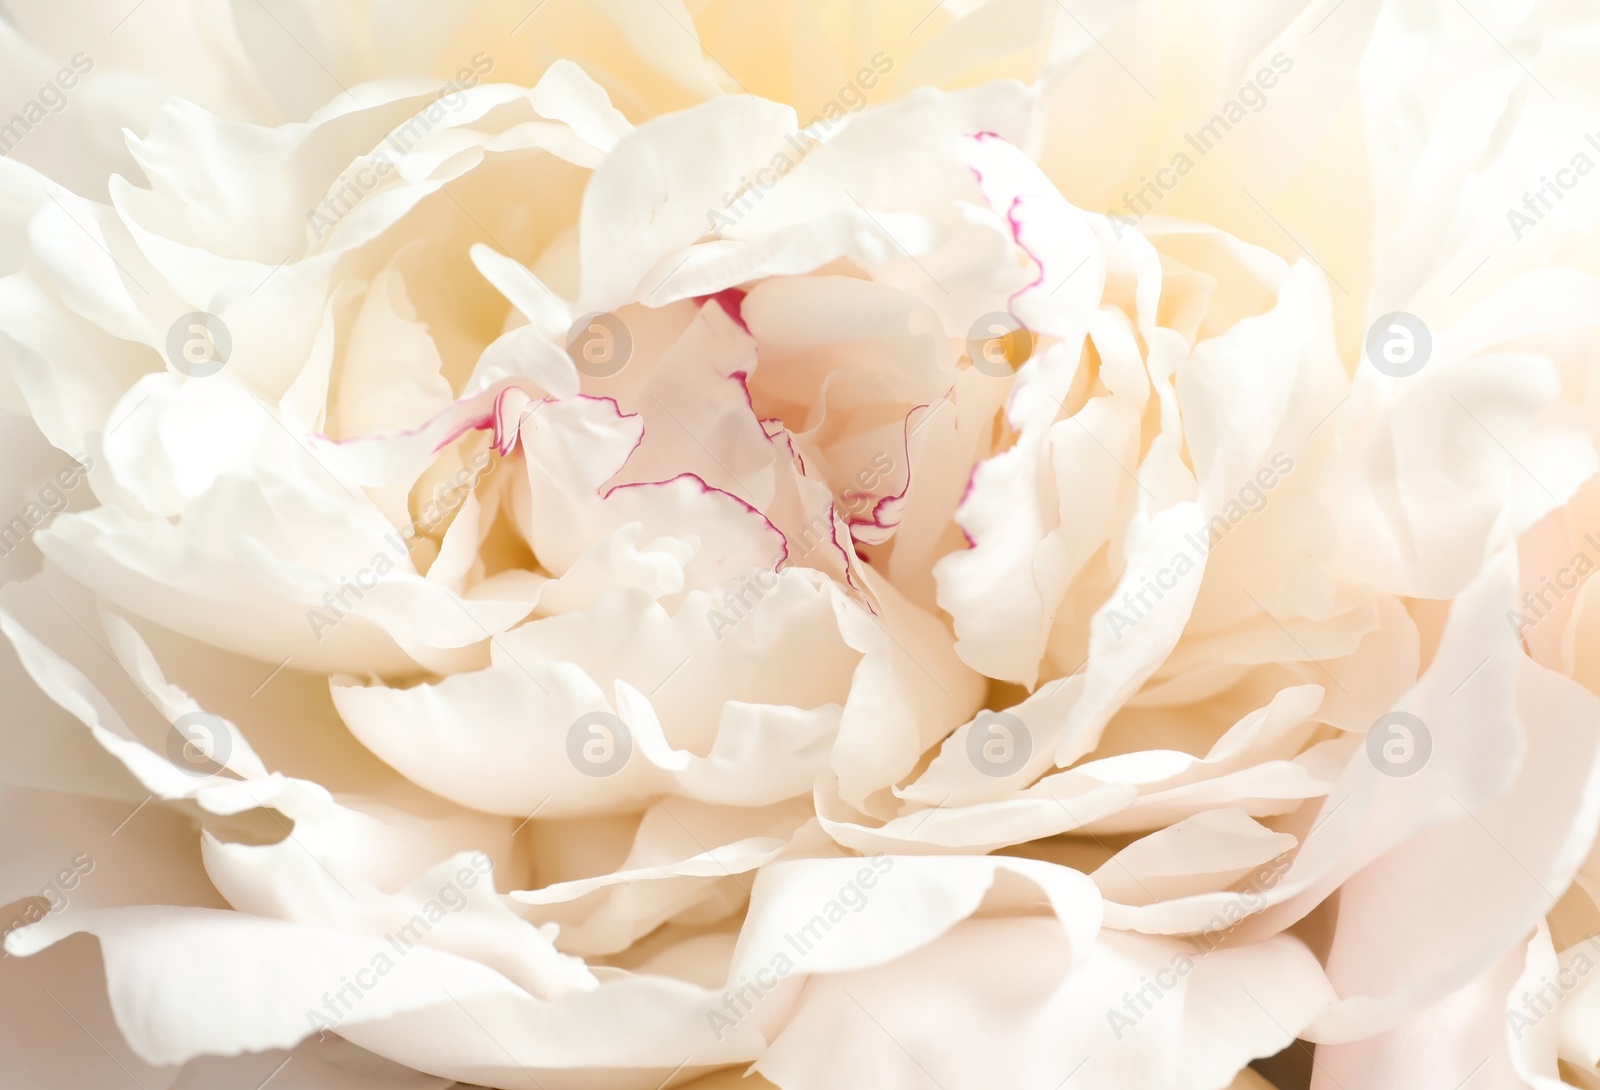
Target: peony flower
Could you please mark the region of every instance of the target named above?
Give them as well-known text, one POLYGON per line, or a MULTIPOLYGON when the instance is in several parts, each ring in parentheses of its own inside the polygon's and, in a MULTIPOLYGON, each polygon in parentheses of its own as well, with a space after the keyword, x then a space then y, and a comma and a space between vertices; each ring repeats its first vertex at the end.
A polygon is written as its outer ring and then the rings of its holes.
POLYGON ((1600 737, 1588 575, 1600 564, 1594 416, 1587 381, 1600 309, 1588 175, 1594 19, 1579 12, 1350 3, 1242 13, 1190 2, 1099 10, 1008 2, 785 7, 672 0, 315 8, 274 2, 105 14, 31 4, 0 26, 13 121, 0 127, 0 346, 6 366, 0 608, 4 676, 4 1055, 34 1084, 382 1087, 1222 1087, 1600 1086, 1592 981, 1600 961, 1600 737))

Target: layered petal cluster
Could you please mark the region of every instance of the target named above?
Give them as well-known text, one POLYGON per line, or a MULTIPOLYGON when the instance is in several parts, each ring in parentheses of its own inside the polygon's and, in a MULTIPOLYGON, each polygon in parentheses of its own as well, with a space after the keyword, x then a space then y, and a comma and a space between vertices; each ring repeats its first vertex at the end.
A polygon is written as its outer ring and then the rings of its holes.
POLYGON ((543 1090, 904 1088, 1600 1087, 1600 614, 1588 576, 1600 565, 1600 180, 1600 19, 1580 5, 1356 0, 1244 8, 1207 0, 814 4, 744 0, 180 3, 161 13, 23 2, 0 25, 0 677, 2 1063, 30 1085, 244 1086, 543 1090))

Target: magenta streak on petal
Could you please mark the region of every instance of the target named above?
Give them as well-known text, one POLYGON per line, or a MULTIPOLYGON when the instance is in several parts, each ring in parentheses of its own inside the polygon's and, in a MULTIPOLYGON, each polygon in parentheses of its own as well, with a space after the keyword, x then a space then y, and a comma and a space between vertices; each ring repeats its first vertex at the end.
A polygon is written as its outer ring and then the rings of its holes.
POLYGON ((786 425, 778 418, 765 418, 760 421, 763 431, 771 441, 781 434, 790 454, 791 461, 797 463, 802 477, 810 478, 803 455, 794 444, 792 433, 788 430, 786 425), (767 431, 765 426, 770 423, 777 425, 777 431, 767 431))
MULTIPOLYGON (((608 396, 580 394, 574 399, 609 403, 619 422, 628 419, 640 419, 639 432, 628 452, 612 474, 612 478, 622 471, 643 444, 648 428, 647 424, 638 412, 629 413, 622 411, 620 405, 614 397, 608 396)), ((609 495, 609 491, 602 493, 598 488, 595 495, 602 500, 609 495)))
POLYGON ((734 494, 710 485, 697 474, 690 472, 683 472, 672 478, 660 481, 627 483, 615 486, 603 493, 601 499, 607 499, 614 493, 623 489, 669 486, 686 479, 696 483, 704 494, 714 494, 726 497, 761 519, 778 538, 783 552, 773 570, 778 572, 788 560, 787 540, 784 534, 759 510, 734 494))
POLYGON ((803 456, 795 446, 792 435, 782 421, 776 418, 767 418, 760 421, 763 431, 770 442, 781 437, 789 452, 791 463, 797 463, 802 477, 808 477, 803 456), (767 431, 765 426, 770 423, 776 425, 776 431, 767 431))
POLYGON ((504 442, 501 432, 500 421, 503 414, 503 403, 510 390, 522 388, 513 384, 503 388, 495 395, 489 412, 465 419, 438 444, 434 448, 433 452, 437 453, 469 430, 492 430, 491 443, 503 457, 511 452, 504 442))
MULTIPOLYGON (((529 403, 540 405, 553 403, 561 399, 547 397, 533 398, 519 382, 512 380, 494 393, 488 411, 478 413, 455 422, 442 440, 431 449, 437 453, 469 431, 488 430, 493 432, 492 441, 502 455, 508 455, 516 444, 515 437, 522 421, 532 414, 525 409, 518 422, 518 427, 503 435, 500 421, 504 414, 504 401, 511 391, 517 390, 529 396, 529 403)), ((427 432, 446 419, 488 396, 489 388, 459 399, 417 427, 375 435, 350 436, 338 439, 323 434, 312 434, 311 438, 337 447, 362 442, 375 443, 418 436, 427 432)), ((624 413, 614 398, 580 394, 571 400, 609 401, 620 419, 639 415, 635 413, 624 413)))
MULTIPOLYGON (((638 412, 629 413, 623 411, 614 396, 579 394, 570 400, 601 402, 609 404, 617 422, 633 419, 640 419, 639 432, 627 454, 612 473, 613 477, 623 469, 643 443, 647 428, 638 412)), ((539 405, 557 403, 560 399, 542 398, 539 405)), ((606 494, 597 489, 595 495, 602 500, 606 494)), ((479 426, 488 427, 488 423, 483 423, 479 426)))
MULTIPOLYGON (((466 397, 460 398, 416 427, 375 435, 361 435, 338 438, 314 432, 308 438, 337 447, 366 442, 376 442, 418 436, 436 426, 438 422, 449 417, 467 406, 485 398, 488 393, 488 388, 466 397)), ((482 414, 474 420, 482 420, 478 426, 470 422, 457 427, 444 442, 435 447, 436 451, 474 427, 488 427, 489 415, 482 414)), ((495 396, 496 401, 509 388, 520 388, 514 379, 495 396)))
POLYGON ((1022 226, 1017 217, 1017 211, 1023 200, 1023 196, 1019 195, 1014 198, 1010 207, 1005 214, 1016 245, 1023 250, 1038 268, 1038 274, 1034 280, 1011 294, 1008 298, 1008 310, 1014 314, 1014 304, 1017 297, 1040 286, 1045 280, 1045 266, 1042 260, 1021 238, 1022 226))
POLYGON ((507 428, 504 402, 513 387, 506 387, 494 401, 494 412, 492 416, 492 431, 491 442, 503 457, 509 456, 519 438, 521 425, 528 415, 526 404, 522 406, 515 426, 507 428))
MULTIPOLYGON (((639 416, 637 412, 631 413, 623 412, 618 401, 613 396, 584 394, 580 393, 571 400, 580 401, 592 401, 609 403, 620 419, 624 419, 639 416)), ((548 401, 553 401, 556 399, 544 399, 548 401)))
MULTIPOLYGON (((780 437, 789 450, 792 463, 798 463, 801 476, 808 479, 804 458, 795 445, 792 435, 781 421, 773 417, 761 421, 764 432, 766 423, 773 423, 777 425, 777 432, 767 433, 770 441, 780 437)), ((851 575, 850 555, 840 546, 837 538, 836 511, 834 503, 830 501, 827 508, 827 517, 830 530, 830 542, 844 559, 842 569, 848 585, 860 592, 851 575)), ((785 560, 788 555, 787 538, 785 534, 785 560)))
POLYGON ((909 453, 910 421, 911 415, 920 409, 929 408, 926 403, 909 409, 903 422, 903 442, 906 470, 906 482, 899 493, 882 497, 873 506, 870 519, 847 518, 847 524, 853 527, 859 525, 870 525, 881 529, 892 530, 897 528, 904 515, 892 525, 880 519, 880 511, 886 504, 903 500, 909 491, 912 479, 912 461, 909 453))
MULTIPOLYGON (((310 438, 336 446, 344 446, 357 443, 379 443, 421 435, 435 427, 438 423, 484 397, 488 391, 484 390, 465 398, 458 399, 419 426, 375 435, 371 434, 338 438, 316 433, 310 438)), ((494 394, 489 411, 465 418, 454 424, 445 437, 431 449, 436 454, 470 430, 495 430, 494 444, 503 455, 509 453, 509 449, 502 449, 497 424, 503 400, 512 389, 528 392, 514 381, 494 394)), ((540 398, 538 402, 548 402, 551 398, 540 398)), ((530 404, 536 400, 530 397, 530 404)))
MULTIPOLYGON (((641 447, 645 439, 648 428, 647 423, 641 419, 638 435, 623 460, 612 475, 613 477, 620 473, 641 447)), ((620 405, 613 399, 609 397, 596 399, 611 401, 617 412, 619 420, 634 417, 640 417, 641 413, 623 413, 620 409, 620 405)), ((601 493, 597 488, 596 495, 603 500, 608 493, 601 493)))
POLYGON ((469 431, 476 430, 485 430, 493 427, 496 416, 496 412, 492 411, 479 417, 469 418, 456 426, 447 436, 434 447, 432 452, 437 453, 452 443, 462 435, 469 431))
MULTIPOLYGON (((788 560, 789 553, 786 537, 764 513, 734 494, 710 485, 700 476, 692 472, 684 472, 666 480, 633 482, 615 486, 599 494, 602 501, 621 488, 655 487, 669 485, 679 480, 690 479, 698 484, 703 493, 724 495, 762 520, 779 539, 782 554, 774 568, 778 572, 788 560)), ((752 416, 756 420, 763 435, 770 442, 772 438, 766 431, 755 411, 748 386, 746 372, 736 371, 726 376, 738 382, 752 416)), ((642 425, 638 437, 624 462, 617 468, 619 473, 644 441, 647 425, 642 425)), ((639 415, 622 413, 618 404, 612 397, 591 398, 610 402, 620 418, 639 415)))
MULTIPOLYGON (((602 402, 610 405, 617 421, 640 418, 640 414, 636 412, 630 413, 622 411, 620 405, 613 396, 579 394, 570 400, 602 402)), ((506 456, 516 446, 516 439, 520 432, 521 423, 530 418, 533 414, 525 409, 518 422, 518 427, 509 433, 509 439, 501 453, 506 456)), ((621 470, 643 442, 646 428, 641 419, 639 433, 623 462, 618 465, 617 473, 621 470)), ((497 413, 491 422, 480 421, 477 426, 482 427, 493 426, 495 433, 495 443, 499 445, 500 431, 497 413)), ((540 405, 556 403, 559 399, 542 398, 536 403, 540 405)), ((499 399, 495 401, 498 407, 499 399)))
POLYGON ((746 404, 752 416, 756 418, 757 422, 761 424, 761 419, 755 408, 748 381, 748 373, 742 370, 738 370, 730 373, 728 377, 738 382, 742 391, 746 404))
POLYGON ((694 297, 702 304, 713 300, 720 304, 723 310, 748 336, 751 332, 742 314, 742 305, 747 293, 744 289, 732 287, 710 295, 694 297))
MULTIPOLYGON (((768 431, 766 427, 767 420, 775 420, 775 418, 764 419, 760 417, 755 408, 748 382, 748 373, 742 370, 736 370, 723 377, 736 382, 739 386, 747 408, 751 417, 757 424, 764 439, 771 445, 775 434, 768 431)), ((723 414, 718 420, 728 419, 728 414, 723 414)), ((776 421, 780 429, 784 428, 781 421, 776 421)), ((790 449, 793 454, 793 447, 791 442, 790 449)))
MULTIPOLYGON (((1045 279, 1044 263, 1032 249, 1022 241, 1021 234, 1022 226, 1017 217, 1017 210, 1024 197, 1019 194, 1013 198, 1010 206, 1005 213, 1015 244, 1024 251, 1039 270, 1037 277, 1029 284, 1012 293, 1008 298, 1008 311, 1015 317, 1013 304, 1018 296, 1025 292, 1038 287, 1045 279)), ((980 142, 986 140, 1004 140, 998 134, 991 131, 980 131, 969 135, 973 139, 980 142)), ((968 168, 977 180, 982 191, 984 179, 982 171, 968 164, 968 168)), ((983 196, 993 204, 986 190, 983 196)))
MULTIPOLYGON (((967 134, 970 139, 979 142, 988 139, 1002 139, 998 134, 991 131, 985 130, 967 134)), ((981 189, 983 184, 983 172, 977 168, 967 163, 968 168, 978 182, 981 189)), ((986 192, 984 199, 988 199, 986 192)))
MULTIPOLYGON (((855 582, 852 575, 852 564, 857 558, 852 555, 852 550, 846 550, 838 539, 838 524, 836 507, 831 501, 828 506, 828 517, 830 529, 830 541, 843 558, 843 569, 847 584, 866 600, 866 595, 855 582)), ((873 612, 869 603, 868 610, 873 612)))
MULTIPOLYGON (((695 473, 685 472, 666 480, 624 483, 595 493, 602 502, 619 490, 625 489, 668 486, 685 479, 694 481, 704 494, 716 494, 726 497, 761 519, 779 540, 783 553, 773 571, 779 571, 788 558, 787 540, 781 531, 759 510, 736 495, 710 485, 695 473)), ((609 402, 619 421, 639 417, 639 413, 624 413, 614 397, 579 394, 576 400, 609 402)), ((639 449, 644 440, 647 427, 642 421, 641 426, 633 445, 616 472, 620 472, 639 449)))

